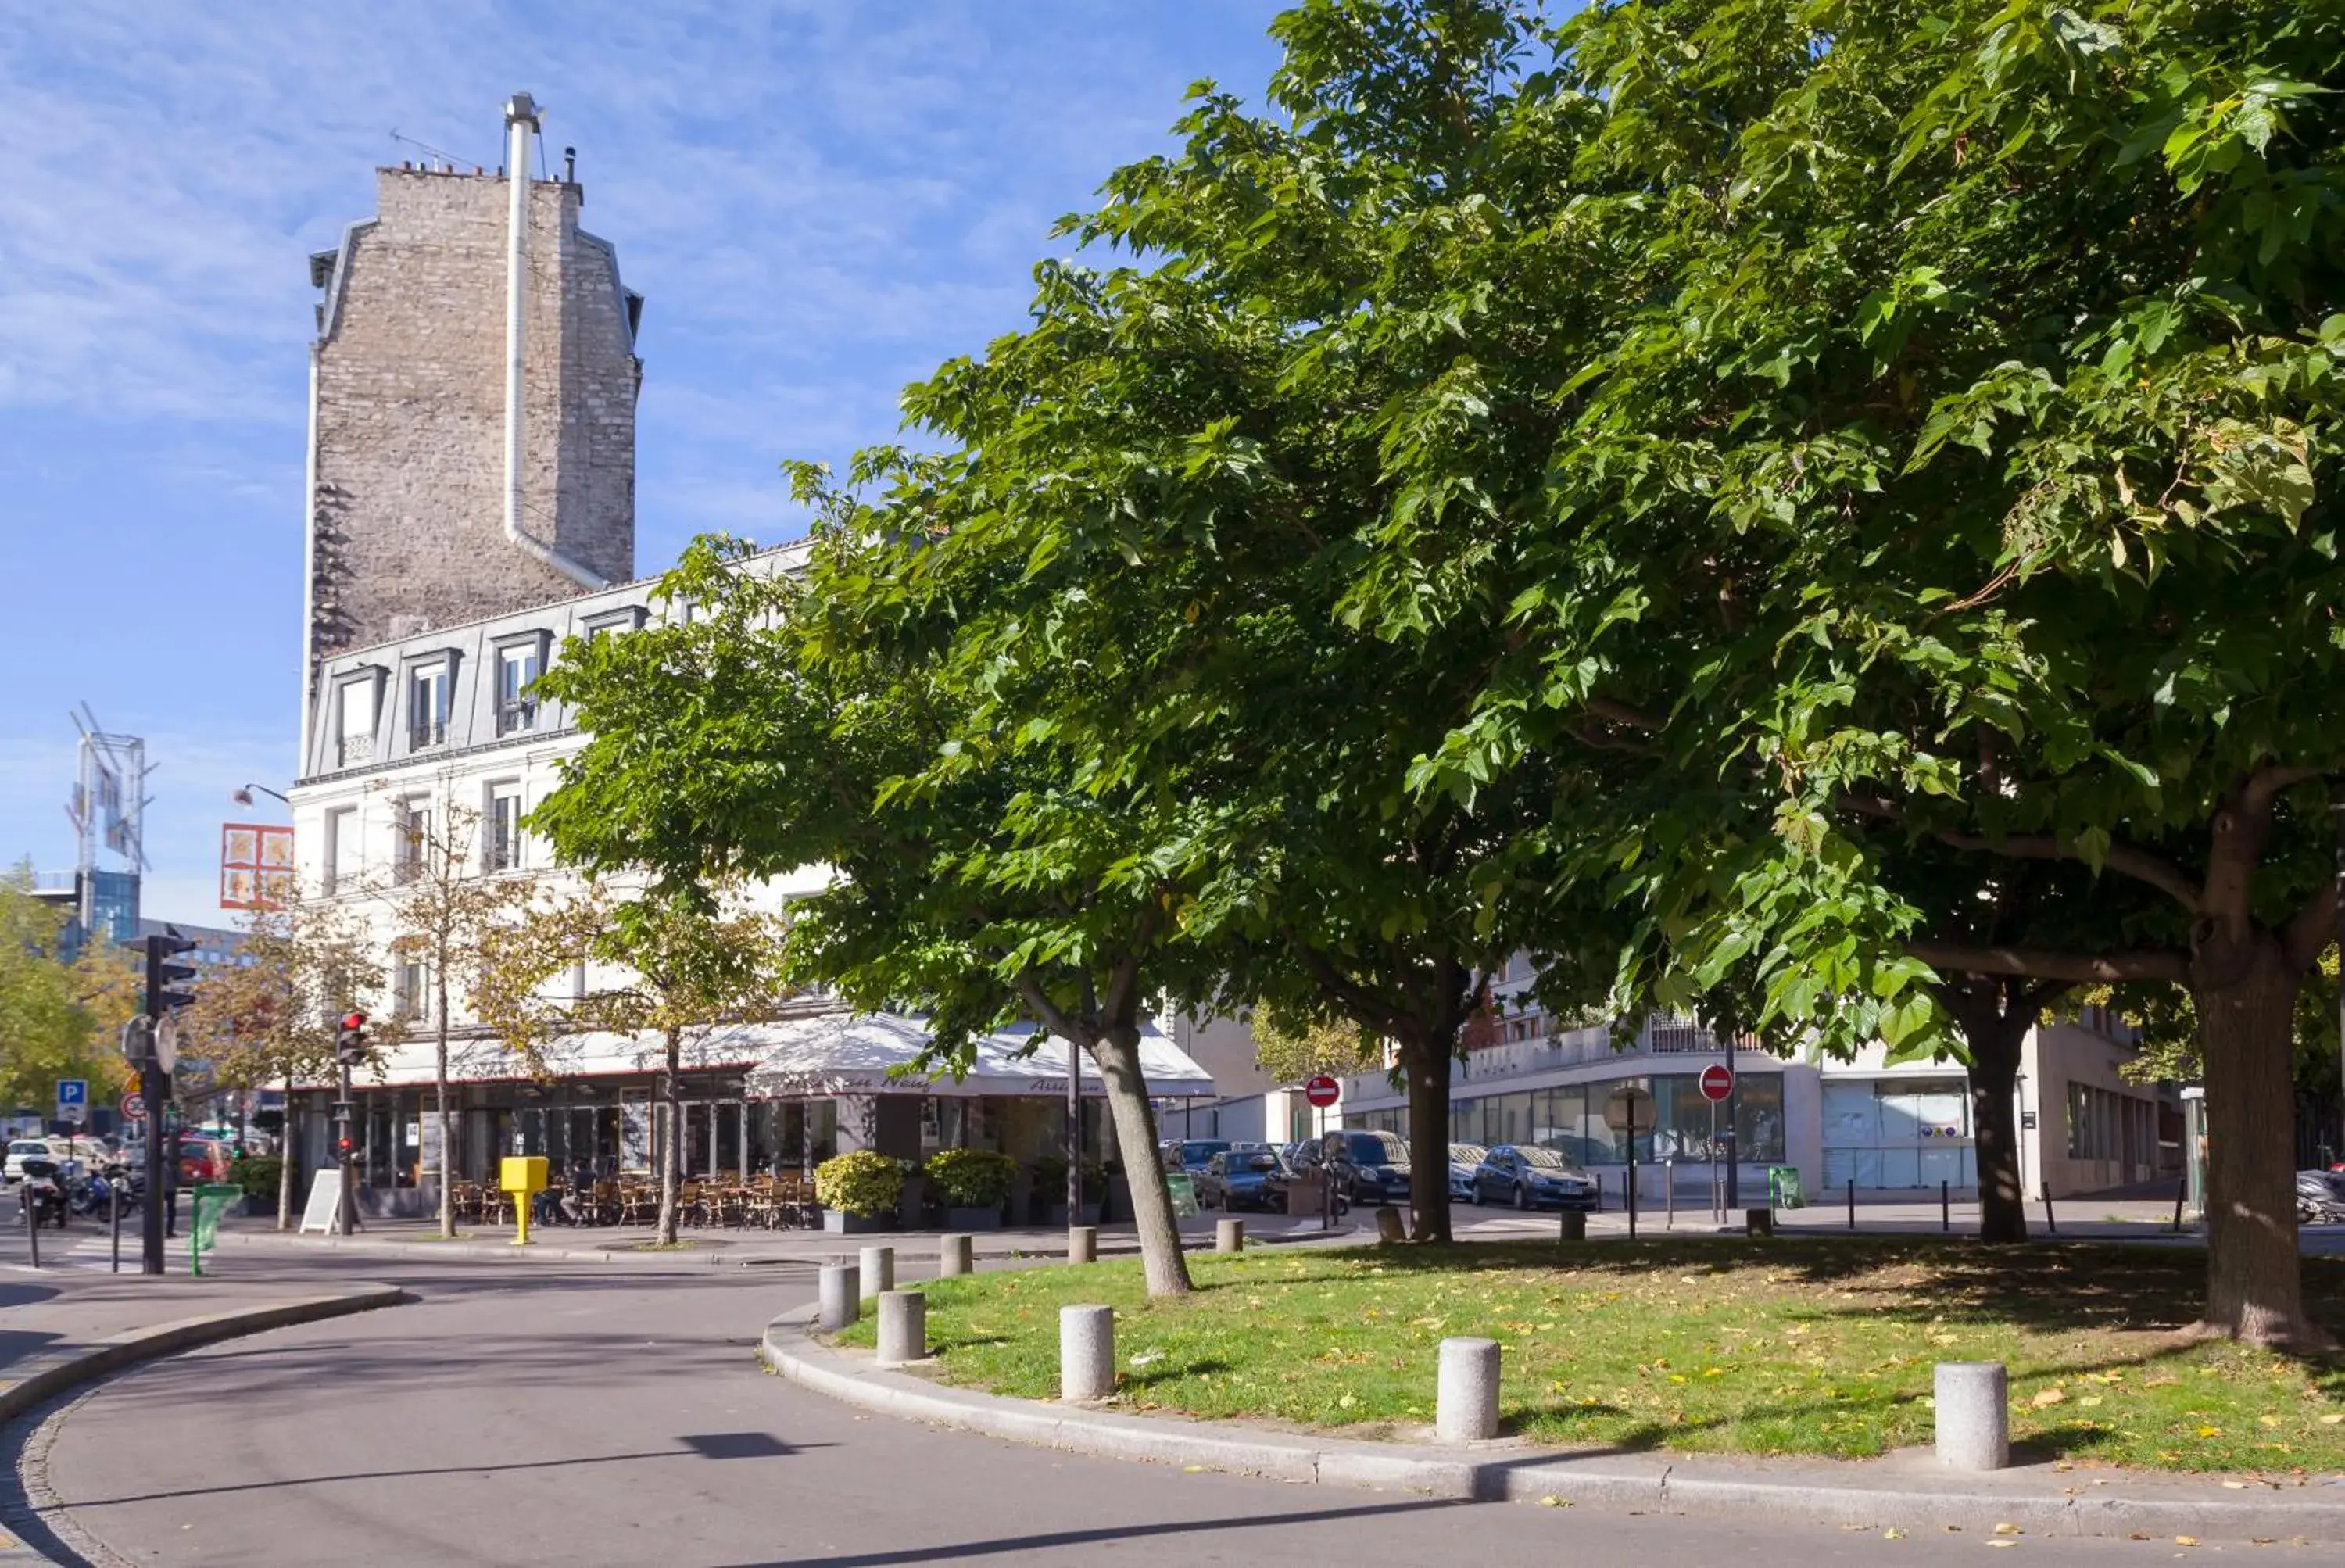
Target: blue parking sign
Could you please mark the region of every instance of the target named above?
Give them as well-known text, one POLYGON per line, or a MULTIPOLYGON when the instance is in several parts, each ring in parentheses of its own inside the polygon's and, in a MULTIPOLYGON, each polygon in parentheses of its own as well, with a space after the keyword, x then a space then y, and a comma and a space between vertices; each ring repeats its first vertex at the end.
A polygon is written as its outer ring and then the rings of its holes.
POLYGON ((56 1102, 60 1107, 70 1105, 86 1105, 87 1102, 87 1081, 81 1079, 58 1080, 56 1086, 56 1102))

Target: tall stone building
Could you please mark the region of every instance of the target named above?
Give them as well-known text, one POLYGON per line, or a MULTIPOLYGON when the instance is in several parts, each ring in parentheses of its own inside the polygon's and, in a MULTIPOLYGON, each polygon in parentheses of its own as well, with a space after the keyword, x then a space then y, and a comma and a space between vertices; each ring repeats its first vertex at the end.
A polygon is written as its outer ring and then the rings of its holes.
POLYGON ((311 283, 321 290, 312 358, 306 643, 311 703, 318 662, 342 651, 513 611, 629 579, 634 572, 634 412, 642 369, 634 349, 643 300, 622 283, 614 247, 578 227, 584 197, 565 156, 558 178, 531 178, 537 107, 522 93, 507 105, 507 171, 407 165, 378 170, 377 216, 349 227, 339 249, 311 257, 311 283))

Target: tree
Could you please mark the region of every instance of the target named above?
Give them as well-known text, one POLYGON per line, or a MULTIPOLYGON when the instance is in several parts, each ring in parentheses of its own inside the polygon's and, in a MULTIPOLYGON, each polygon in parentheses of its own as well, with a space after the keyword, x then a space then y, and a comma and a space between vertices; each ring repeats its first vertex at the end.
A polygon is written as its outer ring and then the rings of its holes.
MULTIPOLYGON (((2323 1341, 2303 1313, 2285 1145, 2290 1013, 2335 920, 2322 779, 2345 773, 2338 538, 2330 481, 2340 376, 2340 23, 2288 6, 2157 3, 2090 13, 1983 4, 1785 6, 1764 0, 1594 5, 1548 37, 1490 145, 1555 154, 1489 200, 1484 240, 1443 255, 1440 286, 1386 304, 1379 323, 1462 321, 1444 341, 1487 393, 1492 425, 1544 408, 1549 460, 1532 504, 1386 512, 1360 596, 1397 636, 1481 613, 1469 564, 1518 550, 1539 579, 1511 608, 1519 640, 1487 675, 1479 710, 1426 762, 1426 786, 1456 789, 1569 754, 1569 733, 1632 741, 1683 794, 1581 834, 1580 871, 1630 866, 1624 987, 1689 994, 1750 963, 1771 1032, 1924 1044, 1948 1032, 1930 989, 1965 975, 2051 983, 2157 983, 2188 989, 2204 1047, 2212 1156, 2207 1332, 2281 1346, 2323 1341), (1956 850, 1982 887, 2018 861, 2073 864, 2097 880, 2066 946, 1947 937, 1884 869, 1885 841, 1956 850), (1543 365, 1475 324, 1495 297, 1572 331, 1543 365)), ((1408 440, 1406 456, 1453 488, 1482 482, 1479 448, 1408 440)))
MULTIPOLYGON (((570 649, 543 680, 593 736, 533 818, 564 859, 594 871, 640 866, 659 897, 713 877, 771 878, 817 865, 831 868, 831 886, 794 907, 789 972, 858 1008, 919 1010, 930 1019, 929 1066, 965 1069, 978 1036, 1020 1020, 1032 1020, 1094 1058, 1124 1155, 1151 1292, 1184 1292, 1190 1285, 1161 1168, 1138 1046, 1146 998, 1174 982, 1163 967, 1178 916, 1180 867, 1130 850, 1163 842, 1182 804, 1164 792, 1072 788, 1045 752, 995 744, 993 692, 959 662, 951 598, 933 593, 919 517, 874 514, 840 494, 817 491, 825 515, 802 577, 716 541, 695 545, 663 590, 693 605, 694 616, 570 649)), ((986 585, 973 577, 952 584, 954 595, 981 597, 986 585)))
MULTIPOLYGON (((335 1043, 340 1016, 381 990, 384 975, 366 940, 364 926, 345 905, 313 901, 280 910, 257 910, 249 918, 234 961, 212 966, 199 977, 182 1026, 188 1050, 208 1060, 213 1077, 220 1085, 249 1090, 280 1084, 289 1096, 297 1082, 329 1077, 337 1070, 335 1043)), ((278 1228, 290 1227, 295 1170, 289 1142, 278 1193, 278 1228)))
POLYGON ((30 895, 27 876, 22 871, 0 880, 0 1105, 10 1108, 51 1104, 58 1079, 83 1078, 118 1086, 122 1079, 121 1059, 107 1026, 117 1028, 127 1013, 106 1004, 113 991, 107 980, 119 966, 101 952, 86 952, 76 962, 65 962, 58 948, 65 916, 30 895))
POLYGON ((526 877, 494 875, 482 865, 477 843, 481 814, 458 803, 445 789, 434 803, 410 805, 398 830, 399 852, 387 873, 369 877, 358 886, 387 912, 392 929, 387 950, 394 966, 392 1022, 414 1034, 428 1027, 434 1044, 434 1101, 431 1115, 437 1161, 439 1224, 443 1239, 455 1237, 450 1164, 452 1146, 447 1074, 453 996, 472 1004, 490 987, 482 967, 497 951, 502 931, 521 917, 534 895, 534 883, 526 877))
POLYGON ((563 1035, 598 1030, 634 1035, 645 1031, 658 1033, 663 1045, 661 1102, 664 1113, 656 1156, 660 1193, 656 1242, 667 1247, 677 1244, 682 1111, 678 1087, 687 1042, 723 1026, 771 1020, 796 993, 782 973, 783 925, 778 917, 745 907, 741 888, 733 884, 668 889, 646 897, 617 899, 599 881, 577 897, 539 903, 489 933, 474 993, 475 1011, 509 1047, 532 1055, 563 1035), (565 997, 546 995, 547 983, 582 965, 586 983, 565 997))
POLYGON ((1300 1084, 1317 1074, 1350 1074, 1374 1063, 1370 1046, 1356 1025, 1349 1023, 1284 1014, 1274 1003, 1256 1002, 1248 1019, 1256 1045, 1256 1065, 1284 1084, 1300 1084))

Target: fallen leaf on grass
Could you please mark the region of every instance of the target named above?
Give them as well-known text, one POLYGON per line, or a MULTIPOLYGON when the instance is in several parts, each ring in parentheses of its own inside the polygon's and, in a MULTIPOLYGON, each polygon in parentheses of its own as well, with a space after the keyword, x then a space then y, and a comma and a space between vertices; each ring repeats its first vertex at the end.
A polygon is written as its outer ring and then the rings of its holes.
POLYGON ((2197 1436, 2201 1439, 2208 1439, 2221 1436, 2221 1428, 2207 1425, 2197 1428, 2197 1436))
POLYGON ((2056 1385, 2040 1390, 2030 1400, 2031 1406, 2040 1409, 2056 1405, 2065 1401, 2066 1397, 2064 1389, 2056 1385))
POLYGON ((2345 1413, 2330 1413, 2319 1418, 2320 1424, 2330 1426, 2345 1424, 2345 1413))

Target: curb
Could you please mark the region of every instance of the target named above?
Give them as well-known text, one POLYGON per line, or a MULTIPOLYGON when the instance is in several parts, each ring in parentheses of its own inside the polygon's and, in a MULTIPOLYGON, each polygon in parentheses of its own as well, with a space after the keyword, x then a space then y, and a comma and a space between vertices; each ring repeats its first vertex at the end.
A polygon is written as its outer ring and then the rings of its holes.
POLYGON ((2238 1541, 2264 1538, 2345 1541, 2345 1489, 2336 1501, 2275 1503, 2179 1494, 2214 1482, 2126 1476, 2135 1492, 2110 1496, 2082 1471, 2057 1474, 2025 1470, 2006 1471, 2003 1483, 1965 1476, 1927 1468, 1884 1468, 1820 1480, 1812 1464, 1797 1472, 1659 1454, 1579 1454, 1528 1449, 1503 1441, 1453 1449, 1314 1437, 1191 1418, 1138 1416, 949 1388, 839 1352, 815 1339, 811 1306, 775 1319, 759 1340, 759 1359, 769 1369, 802 1386, 866 1410, 946 1428, 1087 1454, 1237 1472, 1287 1481, 1394 1490, 1440 1498, 1592 1505, 1615 1510, 1880 1528, 1962 1530, 1991 1536, 2005 1524, 2031 1536, 2193 1535, 2238 1541))
MULTIPOLYGON (((129 1330, 96 1340, 73 1352, 33 1359, 44 1362, 27 1375, 0 1383, 0 1424, 15 1419, 61 1392, 131 1365, 237 1337, 402 1304, 413 1298, 398 1286, 373 1285, 330 1294, 299 1298, 260 1306, 179 1319, 151 1328, 129 1330)), ((9 1527, 0 1528, 0 1564, 52 1561, 9 1527)))

